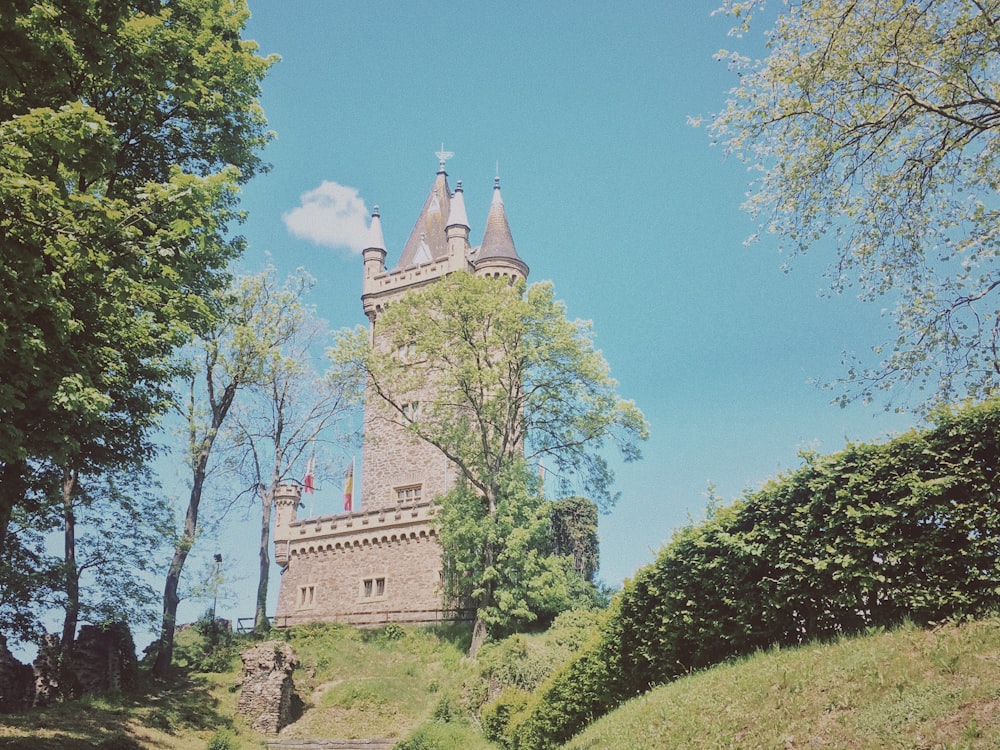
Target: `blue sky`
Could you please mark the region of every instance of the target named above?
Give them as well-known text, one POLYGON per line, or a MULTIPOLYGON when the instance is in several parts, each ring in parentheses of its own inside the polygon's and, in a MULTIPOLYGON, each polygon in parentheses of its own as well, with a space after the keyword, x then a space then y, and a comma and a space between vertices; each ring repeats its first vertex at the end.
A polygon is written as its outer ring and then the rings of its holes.
MULTIPOLYGON (((245 188, 247 270, 258 270, 269 257, 282 273, 302 265, 319 280, 312 301, 332 327, 361 325, 361 261, 351 238, 377 203, 392 266, 432 185, 441 144, 456 155, 447 164, 451 185, 462 180, 475 245, 482 235, 497 164, 515 245, 531 269, 530 280, 552 280, 571 317, 593 320, 597 341, 625 397, 635 400, 652 425, 643 461, 618 467, 619 505, 600 521, 602 578, 616 585, 652 559, 674 528, 702 514, 708 482, 727 500, 798 463, 798 450, 838 451, 846 441, 878 439, 911 426, 915 419, 863 404, 840 410, 812 381, 830 381, 842 374, 842 351, 864 352, 887 337, 879 309, 849 296, 824 298, 823 270, 833 257, 821 248, 784 273, 773 240, 743 246, 755 227, 739 209, 749 180, 745 166, 711 145, 707 131, 688 125, 688 118, 720 110, 735 79, 712 55, 727 43, 727 20, 711 14, 716 2, 334 2, 330 0, 249 0, 253 16, 245 35, 282 58, 265 82, 263 104, 277 138, 264 154, 274 169, 245 188), (321 195, 328 211, 290 225, 286 218, 305 205, 314 209, 321 195)), ((340 487, 316 495, 316 513, 335 512, 340 487)), ((252 577, 254 555, 248 545, 228 558, 252 577)), ((232 607, 234 616, 252 612, 249 582, 247 597, 232 607)))

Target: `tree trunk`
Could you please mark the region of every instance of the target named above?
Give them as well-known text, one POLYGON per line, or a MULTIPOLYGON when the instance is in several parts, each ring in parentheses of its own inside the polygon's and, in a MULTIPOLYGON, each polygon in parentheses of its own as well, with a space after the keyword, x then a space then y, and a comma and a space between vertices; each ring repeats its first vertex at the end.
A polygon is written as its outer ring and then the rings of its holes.
POLYGON ((24 502, 26 493, 26 487, 25 476, 26 468, 23 462, 14 461, 4 464, 0 470, 0 559, 5 558, 5 547, 7 533, 14 508, 24 502))
POLYGON ((186 513, 183 535, 175 547, 165 582, 162 623, 156 659, 152 671, 153 677, 165 678, 172 662, 177 609, 180 601, 178 593, 180 579, 186 559, 195 541, 198 515, 210 447, 210 443, 199 458, 186 513))
POLYGON ((64 583, 66 602, 60 649, 61 664, 68 665, 72 656, 80 609, 79 582, 79 573, 76 562, 75 529, 75 516, 73 502, 78 472, 65 469, 61 489, 64 523, 64 583))
POLYGON ((198 514, 210 455, 215 439, 230 409, 240 383, 237 379, 226 385, 219 400, 215 399, 211 368, 207 377, 212 417, 211 426, 198 446, 195 427, 192 422, 190 443, 193 455, 197 444, 197 457, 194 465, 192 486, 185 518, 184 532, 176 545, 166 578, 164 592, 163 615, 157 655, 152 670, 152 676, 159 678, 165 678, 172 662, 176 621, 176 614, 180 599, 178 593, 180 577, 187 557, 196 539, 198 514))
MULTIPOLYGON (((489 636, 488 627, 482 615, 485 609, 495 605, 496 589, 494 580, 486 580, 485 585, 485 590, 478 604, 474 624, 472 638, 469 651, 469 656, 474 658, 489 636)), ((483 552, 483 571, 488 570, 494 565, 495 551, 492 539, 487 537, 483 552)), ((495 519, 496 514, 496 502, 494 492, 489 492, 487 499, 488 505, 487 510, 489 520, 495 519)))
POLYGON ((259 578, 257 591, 254 627, 254 633, 260 633, 266 631, 270 624, 266 615, 270 562, 269 552, 272 499, 275 492, 266 493, 262 487, 260 491, 262 503, 262 510, 259 555, 259 578))

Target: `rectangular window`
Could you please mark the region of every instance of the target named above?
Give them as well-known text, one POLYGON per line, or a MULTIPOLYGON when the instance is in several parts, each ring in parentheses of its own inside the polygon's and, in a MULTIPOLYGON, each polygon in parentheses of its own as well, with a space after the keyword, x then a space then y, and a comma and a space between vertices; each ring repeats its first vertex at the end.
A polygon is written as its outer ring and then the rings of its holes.
POLYGON ((416 343, 409 343, 409 344, 401 346, 396 350, 396 356, 399 361, 405 363, 413 362, 416 358, 416 343))
POLYGON ((386 581, 385 577, 375 577, 373 578, 366 578, 362 580, 361 593, 362 600, 384 598, 386 591, 386 581))
POLYGON ((404 418, 409 422, 415 422, 419 419, 420 413, 420 406, 419 402, 411 402, 402 405, 401 410, 404 418))
POLYGON ((422 484, 415 484, 395 488, 396 500, 398 504, 420 502, 422 494, 422 484))
POLYGON ((299 609, 310 608, 315 605, 315 586, 313 585, 299 586, 297 606, 299 609))

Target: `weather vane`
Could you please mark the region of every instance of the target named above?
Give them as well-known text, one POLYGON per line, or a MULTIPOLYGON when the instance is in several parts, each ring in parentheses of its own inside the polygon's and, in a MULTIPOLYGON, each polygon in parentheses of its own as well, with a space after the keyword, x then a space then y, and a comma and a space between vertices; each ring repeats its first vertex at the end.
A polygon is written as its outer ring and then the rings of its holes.
POLYGON ((443 141, 441 145, 441 150, 435 153, 439 160, 439 170, 444 172, 445 168, 445 164, 446 160, 454 156, 454 152, 445 151, 443 141))

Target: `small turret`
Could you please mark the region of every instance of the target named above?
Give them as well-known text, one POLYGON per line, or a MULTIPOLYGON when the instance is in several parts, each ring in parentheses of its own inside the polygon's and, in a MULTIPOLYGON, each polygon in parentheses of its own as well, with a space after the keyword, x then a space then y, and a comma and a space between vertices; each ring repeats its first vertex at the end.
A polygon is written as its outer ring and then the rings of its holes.
POLYGON ((301 487, 297 485, 281 485, 275 491, 274 497, 275 509, 275 528, 274 532, 275 562, 282 567, 288 564, 288 546, 291 539, 290 526, 296 519, 298 506, 301 499, 301 487))
POLYGON ((493 196, 482 243, 475 255, 473 262, 476 273, 483 276, 508 277, 513 280, 527 278, 529 268, 519 256, 516 251, 507 219, 500 190, 500 180, 498 175, 495 179, 493 196))
POLYGON ((362 298, 366 315, 370 316, 374 311, 374 307, 367 298, 368 294, 375 291, 376 287, 374 283, 375 277, 385 272, 386 249, 381 226, 379 209, 377 205, 373 209, 366 247, 362 251, 364 269, 363 292, 362 298))
POLYGON ((450 214, 446 231, 450 264, 454 268, 466 268, 466 260, 470 247, 469 240, 470 228, 464 203, 464 194, 461 181, 458 181, 455 192, 451 197, 450 214))

